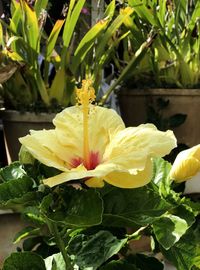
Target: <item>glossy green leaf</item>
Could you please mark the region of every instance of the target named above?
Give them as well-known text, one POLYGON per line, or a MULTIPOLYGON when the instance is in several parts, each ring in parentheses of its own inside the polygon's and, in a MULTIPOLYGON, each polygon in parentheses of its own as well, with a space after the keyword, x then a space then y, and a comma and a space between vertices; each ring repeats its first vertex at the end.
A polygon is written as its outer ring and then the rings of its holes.
POLYGON ((46 48, 46 58, 49 58, 51 55, 55 46, 58 36, 64 23, 64 20, 57 20, 48 38, 46 48))
POLYGON ((29 269, 36 270, 46 270, 45 266, 44 261, 40 256, 35 253, 29 252, 20 252, 18 253, 12 253, 5 261, 2 270, 25 270, 29 269))
POLYGON ((118 239, 109 232, 107 231, 99 231, 99 232, 93 235, 89 235, 89 236, 82 234, 78 235, 73 238, 72 239, 69 244, 68 249, 69 254, 74 255, 74 260, 77 265, 81 268, 92 267, 93 270, 97 269, 100 266, 110 258, 114 255, 118 253, 127 241, 127 239, 118 239))
POLYGON ((59 253, 55 254, 51 256, 46 258, 45 261, 46 270, 64 270, 66 267, 65 262, 62 255, 60 254, 62 253, 59 253))
POLYGON ((62 205, 59 206, 58 209, 53 207, 52 211, 50 206, 47 214, 49 218, 55 221, 59 221, 69 226, 76 227, 84 227, 96 225, 101 223, 102 219, 102 214, 103 208, 102 201, 98 193, 94 189, 86 190, 77 190, 73 188, 67 187, 68 188, 60 192, 62 200, 62 205))
POLYGON ((15 180, 16 179, 21 178, 26 175, 26 173, 22 165, 18 162, 14 162, 10 164, 10 165, 0 169, 0 181, 2 182, 6 182, 11 180, 15 180))
POLYGON ((198 227, 196 228, 192 228, 188 230, 186 235, 185 235, 172 247, 169 250, 161 249, 165 257, 174 264, 177 270, 191 270, 195 265, 198 269, 200 266, 200 232, 198 227))
POLYGON ((33 181, 27 176, 23 176, 23 177, 9 181, 0 184, 0 207, 14 207, 14 208, 18 206, 18 204, 21 205, 25 204, 29 202, 33 202, 36 198, 36 193, 32 191, 33 189, 33 181))
POLYGON ((166 250, 172 247, 175 243, 179 241, 180 237, 185 234, 185 233, 188 228, 187 222, 185 220, 178 217, 170 214, 166 214, 158 220, 154 222, 153 227, 154 232, 156 237, 158 241, 166 250))
POLYGON ((141 188, 131 189, 125 189, 113 188, 109 191, 103 196, 104 205, 103 224, 109 226, 130 226, 128 227, 139 225, 144 226, 152 223, 168 210, 171 208, 171 205, 166 202, 159 194, 158 188, 148 187, 150 186, 145 186, 141 188))
POLYGON ((161 158, 154 158, 153 162, 154 166, 153 173, 152 181, 158 186, 161 194, 165 197, 171 192, 171 185, 172 181, 169 178, 169 173, 171 169, 171 164, 163 159, 161 158))

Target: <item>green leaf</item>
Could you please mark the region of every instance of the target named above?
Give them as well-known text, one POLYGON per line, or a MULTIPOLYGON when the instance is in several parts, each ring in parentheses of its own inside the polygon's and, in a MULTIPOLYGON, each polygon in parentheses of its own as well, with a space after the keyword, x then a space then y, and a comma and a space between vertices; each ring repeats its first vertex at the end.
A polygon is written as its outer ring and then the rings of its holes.
POLYGON ((22 176, 24 177, 20 178, 0 184, 0 206, 8 206, 18 204, 22 204, 27 202, 32 201, 35 199, 35 192, 31 192, 33 189, 33 183, 32 179, 27 176, 22 176))
POLYGON ((0 44, 3 48, 4 46, 4 41, 3 32, 3 28, 1 22, 0 23, 0 44))
POLYGON ((62 199, 58 209, 53 205, 51 210, 49 206, 49 213, 47 214, 49 218, 55 221, 59 221, 69 226, 78 227, 83 227, 95 225, 100 224, 102 220, 102 214, 103 208, 101 199, 98 192, 93 189, 87 190, 77 190, 68 186, 65 190, 60 190, 60 195, 62 199))
POLYGON ((53 28, 47 41, 46 50, 46 58, 49 58, 51 55, 55 46, 57 39, 63 25, 65 20, 57 20, 53 28))
POLYGON ((171 208, 171 205, 167 203, 164 199, 162 199, 157 188, 155 188, 148 186, 141 187, 143 188, 129 189, 111 188, 103 197, 104 205, 103 224, 110 226, 134 226, 137 224, 143 226, 153 222, 157 219, 168 210, 171 208))
POLYGON ((46 258, 45 261, 46 270, 64 270, 66 267, 66 265, 62 255, 60 254, 62 253, 58 253, 56 254, 55 254, 46 258))
POLYGON ((172 116, 169 118, 169 127, 172 128, 177 127, 183 124, 185 121, 187 117, 187 115, 185 114, 176 114, 172 116))
POLYGON ((64 68, 60 68, 57 72, 55 76, 51 86, 49 90, 49 93, 50 99, 55 99, 60 103, 58 104, 62 104, 63 100, 65 87, 66 83, 66 76, 64 68))
POLYGON ((165 197, 170 193, 171 189, 171 185, 172 181, 169 178, 169 173, 171 169, 171 164, 163 159, 161 158, 154 158, 153 161, 153 175, 152 180, 159 188, 160 194, 164 196, 165 197))
POLYGON ((109 21, 107 20, 102 20, 98 22, 85 34, 85 35, 80 42, 74 54, 74 56, 72 64, 72 68, 73 72, 77 72, 76 71, 81 62, 83 62, 89 50, 94 46, 96 39, 102 32, 107 26, 109 21))
POLYGON ((140 19, 146 20, 145 21, 150 23, 152 25, 157 25, 157 23, 156 22, 152 11, 153 11, 150 7, 150 6, 147 7, 143 2, 142 4, 140 0, 129 0, 129 5, 133 7, 136 13, 139 15, 140 19))
MULTIPOLYGON (((37 18, 36 13, 25 1, 20 0, 22 5, 25 17, 24 25, 27 41, 30 47, 33 49, 34 53, 37 52, 39 52, 39 45, 38 47, 39 39, 39 29, 38 22, 37 18)), ((31 56, 33 57, 36 55, 34 54, 31 56)), ((33 60, 35 60, 34 57, 33 60)))
POLYGON ((104 266, 100 267, 100 270, 123 270, 121 269, 126 270, 141 270, 134 265, 124 260, 120 260, 118 261, 112 261, 107 264, 104 266))
POLYGON ((39 18, 40 14, 41 13, 44 8, 44 11, 47 7, 47 3, 48 5, 49 0, 36 0, 35 3, 34 8, 37 15, 37 18, 39 18))
POLYGON ((104 13, 104 18, 108 17, 111 18, 114 16, 116 1, 114 0, 112 0, 106 8, 105 12, 104 13))
POLYGON ((128 256, 127 261, 130 263, 132 263, 138 267, 138 269, 145 270, 163 270, 164 267, 162 263, 157 259, 151 256, 148 256, 144 254, 136 254, 132 255, 128 256))
POLYGON ((71 254, 75 256, 74 262, 81 268, 88 267, 94 267, 91 269, 95 270, 96 269, 114 255, 118 253, 127 241, 127 239, 118 239, 109 232, 107 231, 99 231, 99 232, 93 235, 89 235, 89 236, 83 234, 73 237, 69 244, 68 249, 69 254, 71 254))
POLYGON ((5 261, 2 270, 25 270, 29 269, 36 270, 46 270, 45 266, 44 261, 40 256, 34 253, 30 252, 21 252, 17 253, 14 253, 9 256, 5 261))
POLYGON ((14 240, 13 239, 14 244, 18 243, 19 242, 23 239, 30 236, 37 235, 39 234, 40 230, 41 229, 37 228, 29 226, 29 227, 24 228, 16 234, 14 240))
POLYGON ((99 41, 98 46, 96 50, 96 58, 98 61, 96 62, 100 61, 101 58, 104 53, 106 45, 108 44, 108 42, 113 35, 121 25, 126 19, 128 17, 133 13, 133 9, 129 9, 125 14, 119 14, 113 22, 109 26, 101 39, 101 41, 99 41))
POLYGON ((75 6, 74 5, 74 1, 70 1, 70 4, 68 13, 64 28, 63 33, 63 39, 64 47, 67 48, 68 48, 69 45, 77 22, 81 11, 85 3, 85 0, 79 0, 75 6))
POLYGON ((187 232, 175 245, 168 250, 161 248, 161 250, 165 257, 174 264, 177 270, 191 270, 192 266, 200 267, 200 232, 199 227, 193 228, 192 226, 187 232))
POLYGON ((30 206, 24 209, 22 213, 24 218, 30 222, 35 224, 39 226, 45 224, 45 221, 41 215, 40 211, 38 207, 30 206))
POLYGON ((0 181, 2 182, 6 182, 11 180, 15 180, 16 179, 21 178, 26 175, 26 173, 23 168, 22 164, 21 164, 18 162, 14 162, 8 166, 5 167, 0 169, 0 181))
POLYGON ((187 222, 183 219, 180 218, 180 217, 169 214, 166 214, 158 220, 154 222, 153 227, 154 232, 156 237, 158 241, 166 250, 172 247, 175 243, 179 241, 180 237, 184 234, 188 228, 187 222))

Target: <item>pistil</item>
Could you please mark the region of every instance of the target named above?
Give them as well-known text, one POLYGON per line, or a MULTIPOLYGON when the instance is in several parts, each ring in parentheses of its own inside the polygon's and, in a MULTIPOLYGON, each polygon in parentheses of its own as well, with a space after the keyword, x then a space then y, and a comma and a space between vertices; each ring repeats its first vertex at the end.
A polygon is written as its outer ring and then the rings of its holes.
POLYGON ((83 121, 83 154, 84 164, 86 168, 90 168, 90 156, 89 137, 89 121, 90 105, 95 99, 95 91, 93 87, 90 85, 92 85, 92 81, 90 80, 83 80, 82 83, 82 87, 81 89, 77 89, 76 93, 79 106, 80 105, 82 105, 83 121))

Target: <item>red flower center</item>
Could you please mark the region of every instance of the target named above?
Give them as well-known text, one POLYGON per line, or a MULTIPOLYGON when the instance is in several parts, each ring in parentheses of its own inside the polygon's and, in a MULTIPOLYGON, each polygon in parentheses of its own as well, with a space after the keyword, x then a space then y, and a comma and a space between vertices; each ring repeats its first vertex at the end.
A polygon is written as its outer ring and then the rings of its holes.
POLYGON ((87 170, 92 170, 96 168, 100 163, 100 159, 99 152, 95 152, 91 151, 89 154, 89 164, 87 165, 83 158, 79 157, 72 158, 71 163, 71 167, 74 168, 78 167, 79 165, 83 164, 87 170))

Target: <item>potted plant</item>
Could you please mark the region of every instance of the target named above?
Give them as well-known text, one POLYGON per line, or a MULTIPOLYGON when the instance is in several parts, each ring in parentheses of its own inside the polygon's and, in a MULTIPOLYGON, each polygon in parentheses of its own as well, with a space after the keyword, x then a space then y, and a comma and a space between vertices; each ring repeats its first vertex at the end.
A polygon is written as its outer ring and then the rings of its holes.
POLYGON ((198 269, 200 265, 199 234, 199 227, 198 216, 200 212, 200 204, 187 198, 182 191, 182 183, 190 178, 200 171, 199 160, 199 144, 183 155, 179 156, 173 166, 162 158, 176 146, 176 139, 172 131, 160 131, 152 124, 144 124, 137 127, 125 128, 123 121, 114 110, 100 107, 92 104, 95 100, 95 92, 90 80, 84 80, 81 88, 77 90, 78 106, 73 106, 62 111, 54 119, 55 129, 34 131, 19 140, 26 149, 20 153, 20 162, 16 162, 0 170, 0 204, 1 208, 13 207, 21 211, 23 217, 31 224, 19 232, 14 239, 15 243, 23 242, 21 249, 13 253, 5 260, 2 270, 34 269, 49 270, 58 269, 62 270, 71 269, 93 269, 104 270, 121 269, 164 270, 161 254, 170 260, 178 270, 185 270, 198 269), (148 253, 141 252, 137 248, 139 240, 145 236, 148 240, 148 253))
POLYGON ((123 118, 127 125, 135 125, 148 120, 154 121, 161 129, 173 128, 180 143, 184 143, 190 146, 195 145, 198 141, 200 131, 200 127, 196 117, 198 111, 200 99, 198 88, 200 80, 199 68, 199 15, 200 5, 199 1, 162 1, 162 3, 157 1, 124 1, 124 5, 129 5, 135 10, 124 23, 125 30, 130 29, 130 34, 122 42, 115 59, 115 64, 120 72, 130 61, 140 46, 146 39, 149 32, 154 31, 156 34, 154 41, 149 49, 145 53, 135 69, 130 70, 126 77, 124 84, 119 92, 119 99, 123 118), (190 130, 191 132, 186 134, 185 130, 190 130))
MULTIPOLYGON (((98 91, 102 81, 102 71, 104 67, 109 61, 113 50, 120 40, 120 36, 117 40, 111 39, 117 30, 132 10, 130 9, 126 16, 120 14, 113 20, 113 16, 115 9, 115 1, 111 1, 106 10, 102 19, 93 26, 79 39, 76 35, 76 29, 78 28, 80 15, 86 1, 82 0, 77 2, 73 1, 69 1, 69 6, 66 13, 63 19, 59 19, 53 24, 52 29, 48 35, 45 28, 46 12, 48 1, 35 1, 32 5, 23 0, 17 1, 13 0, 11 8, 11 17, 9 23, 2 21, 0 25, 1 59, 0 77, 1 81, 1 95, 4 101, 5 110, 1 112, 5 127, 10 120, 15 120, 14 131, 17 138, 21 136, 22 127, 18 133, 19 119, 23 121, 23 126, 25 126, 25 122, 38 121, 40 126, 45 122, 49 122, 49 118, 52 119, 52 115, 36 114, 32 115, 32 112, 40 112, 55 113, 63 108, 74 104, 74 90, 84 76, 92 79, 97 90, 98 91), (12 111, 7 114, 10 109, 24 112, 29 111, 25 114, 17 113, 12 111)), ((17 154, 19 147, 19 143, 11 154, 13 160, 17 160, 17 154)), ((29 125, 28 130, 32 127, 29 125)))

